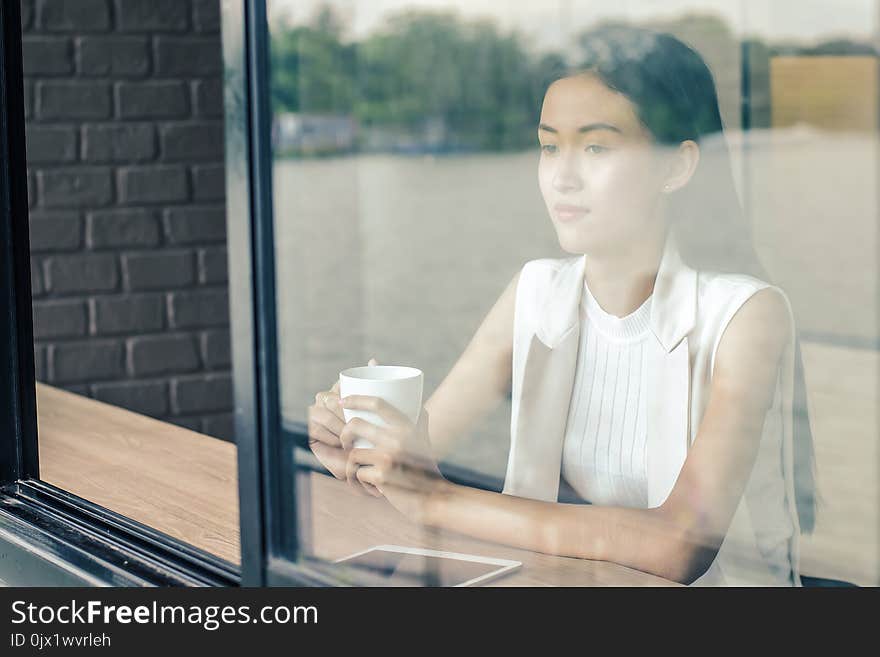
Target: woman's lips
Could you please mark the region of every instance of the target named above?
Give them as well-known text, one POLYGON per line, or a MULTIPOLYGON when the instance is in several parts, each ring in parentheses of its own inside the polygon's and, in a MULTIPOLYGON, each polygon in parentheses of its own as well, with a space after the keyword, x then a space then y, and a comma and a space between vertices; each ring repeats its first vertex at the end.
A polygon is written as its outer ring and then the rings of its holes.
POLYGON ((580 218, 589 212, 589 209, 584 207, 570 205, 558 204, 554 206, 554 211, 557 218, 561 221, 571 221, 580 218))

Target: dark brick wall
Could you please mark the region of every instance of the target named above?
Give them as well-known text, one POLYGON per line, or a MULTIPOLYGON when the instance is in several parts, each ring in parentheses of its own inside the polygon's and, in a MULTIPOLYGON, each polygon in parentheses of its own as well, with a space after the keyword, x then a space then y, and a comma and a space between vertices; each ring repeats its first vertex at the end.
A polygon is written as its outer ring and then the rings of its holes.
POLYGON ((227 439, 233 435, 224 193, 221 56, 219 0, 22 0, 22 9, 36 367, 38 380, 227 439))

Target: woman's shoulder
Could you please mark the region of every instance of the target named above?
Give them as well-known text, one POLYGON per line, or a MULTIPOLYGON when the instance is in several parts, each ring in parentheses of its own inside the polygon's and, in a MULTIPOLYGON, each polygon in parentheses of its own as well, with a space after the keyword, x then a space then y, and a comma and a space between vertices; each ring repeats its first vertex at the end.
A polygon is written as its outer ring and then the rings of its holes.
POLYGON ((515 299, 515 325, 521 328, 528 327, 533 331, 541 317, 549 314, 556 316, 559 312, 564 313, 570 302, 578 302, 575 296, 581 284, 577 279, 582 279, 583 256, 557 258, 543 258, 527 261, 520 270, 515 299))
POLYGON ((530 260, 523 265, 519 274, 519 288, 540 289, 547 289, 564 280, 575 277, 581 269, 583 256, 554 258, 548 257, 530 260))
POLYGON ((747 301, 758 292, 765 289, 773 290, 783 304, 790 307, 789 299, 783 290, 774 284, 751 275, 742 273, 731 273, 706 270, 700 270, 697 277, 698 283, 698 309, 703 313, 709 313, 723 309, 728 310, 734 310, 747 301))
POLYGON ((794 325, 793 313, 789 299, 781 288, 769 282, 748 274, 714 272, 701 270, 698 277, 697 332, 710 348, 713 360, 721 339, 735 316, 743 314, 743 321, 748 323, 741 330, 758 333, 778 332, 782 340, 786 339, 794 325), (739 312, 749 303, 749 311, 744 314, 739 312), (772 290, 772 293, 756 294, 763 290, 772 290))
POLYGON ((716 292, 727 290, 733 290, 739 288, 746 288, 759 289, 771 285, 770 283, 754 276, 743 273, 732 273, 701 269, 698 272, 698 278, 700 282, 700 286, 707 292, 716 292))
POLYGON ((550 258, 550 257, 535 259, 526 262, 519 272, 518 297, 535 295, 539 299, 558 293, 560 288, 568 288, 572 282, 583 276, 583 256, 574 256, 572 257, 550 258))

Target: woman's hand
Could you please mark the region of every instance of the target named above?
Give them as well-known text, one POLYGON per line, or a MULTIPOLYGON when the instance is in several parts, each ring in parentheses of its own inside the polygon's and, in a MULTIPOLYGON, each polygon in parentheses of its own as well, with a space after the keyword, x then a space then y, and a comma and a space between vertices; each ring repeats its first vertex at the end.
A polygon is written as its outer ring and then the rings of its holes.
MULTIPOLYGON (((340 403, 338 380, 329 390, 318 392, 315 396, 315 403, 308 407, 308 424, 309 446, 315 456, 334 477, 341 480, 346 480, 346 465, 351 447, 344 447, 339 437, 345 425, 344 417, 340 403)), ((363 484, 361 489, 375 496, 382 496, 372 484, 363 484)), ((377 365, 376 359, 371 359, 367 365, 377 365)))
POLYGON ((387 499, 399 511, 414 521, 424 522, 426 503, 434 495, 443 491, 448 483, 443 477, 432 455, 428 429, 428 412, 422 407, 417 425, 413 424, 404 414, 379 397, 351 395, 340 401, 344 408, 370 411, 378 415, 388 426, 380 426, 359 418, 354 418, 344 426, 339 436, 343 449, 347 449, 346 478, 356 489, 365 484, 371 486, 387 499), (363 438, 375 446, 368 448, 352 448, 356 438, 363 438))

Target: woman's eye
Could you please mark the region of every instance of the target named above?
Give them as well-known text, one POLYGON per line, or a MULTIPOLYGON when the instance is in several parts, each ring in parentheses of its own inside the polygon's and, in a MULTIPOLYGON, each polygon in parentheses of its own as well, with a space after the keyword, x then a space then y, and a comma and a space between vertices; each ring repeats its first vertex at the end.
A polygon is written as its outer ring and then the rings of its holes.
POLYGON ((587 152, 594 154, 600 154, 604 152, 609 149, 602 146, 596 144, 592 144, 586 148, 587 152))
POLYGON ((550 144, 543 144, 545 145, 541 145, 541 151, 545 153, 555 153, 556 151, 556 145, 550 144))

